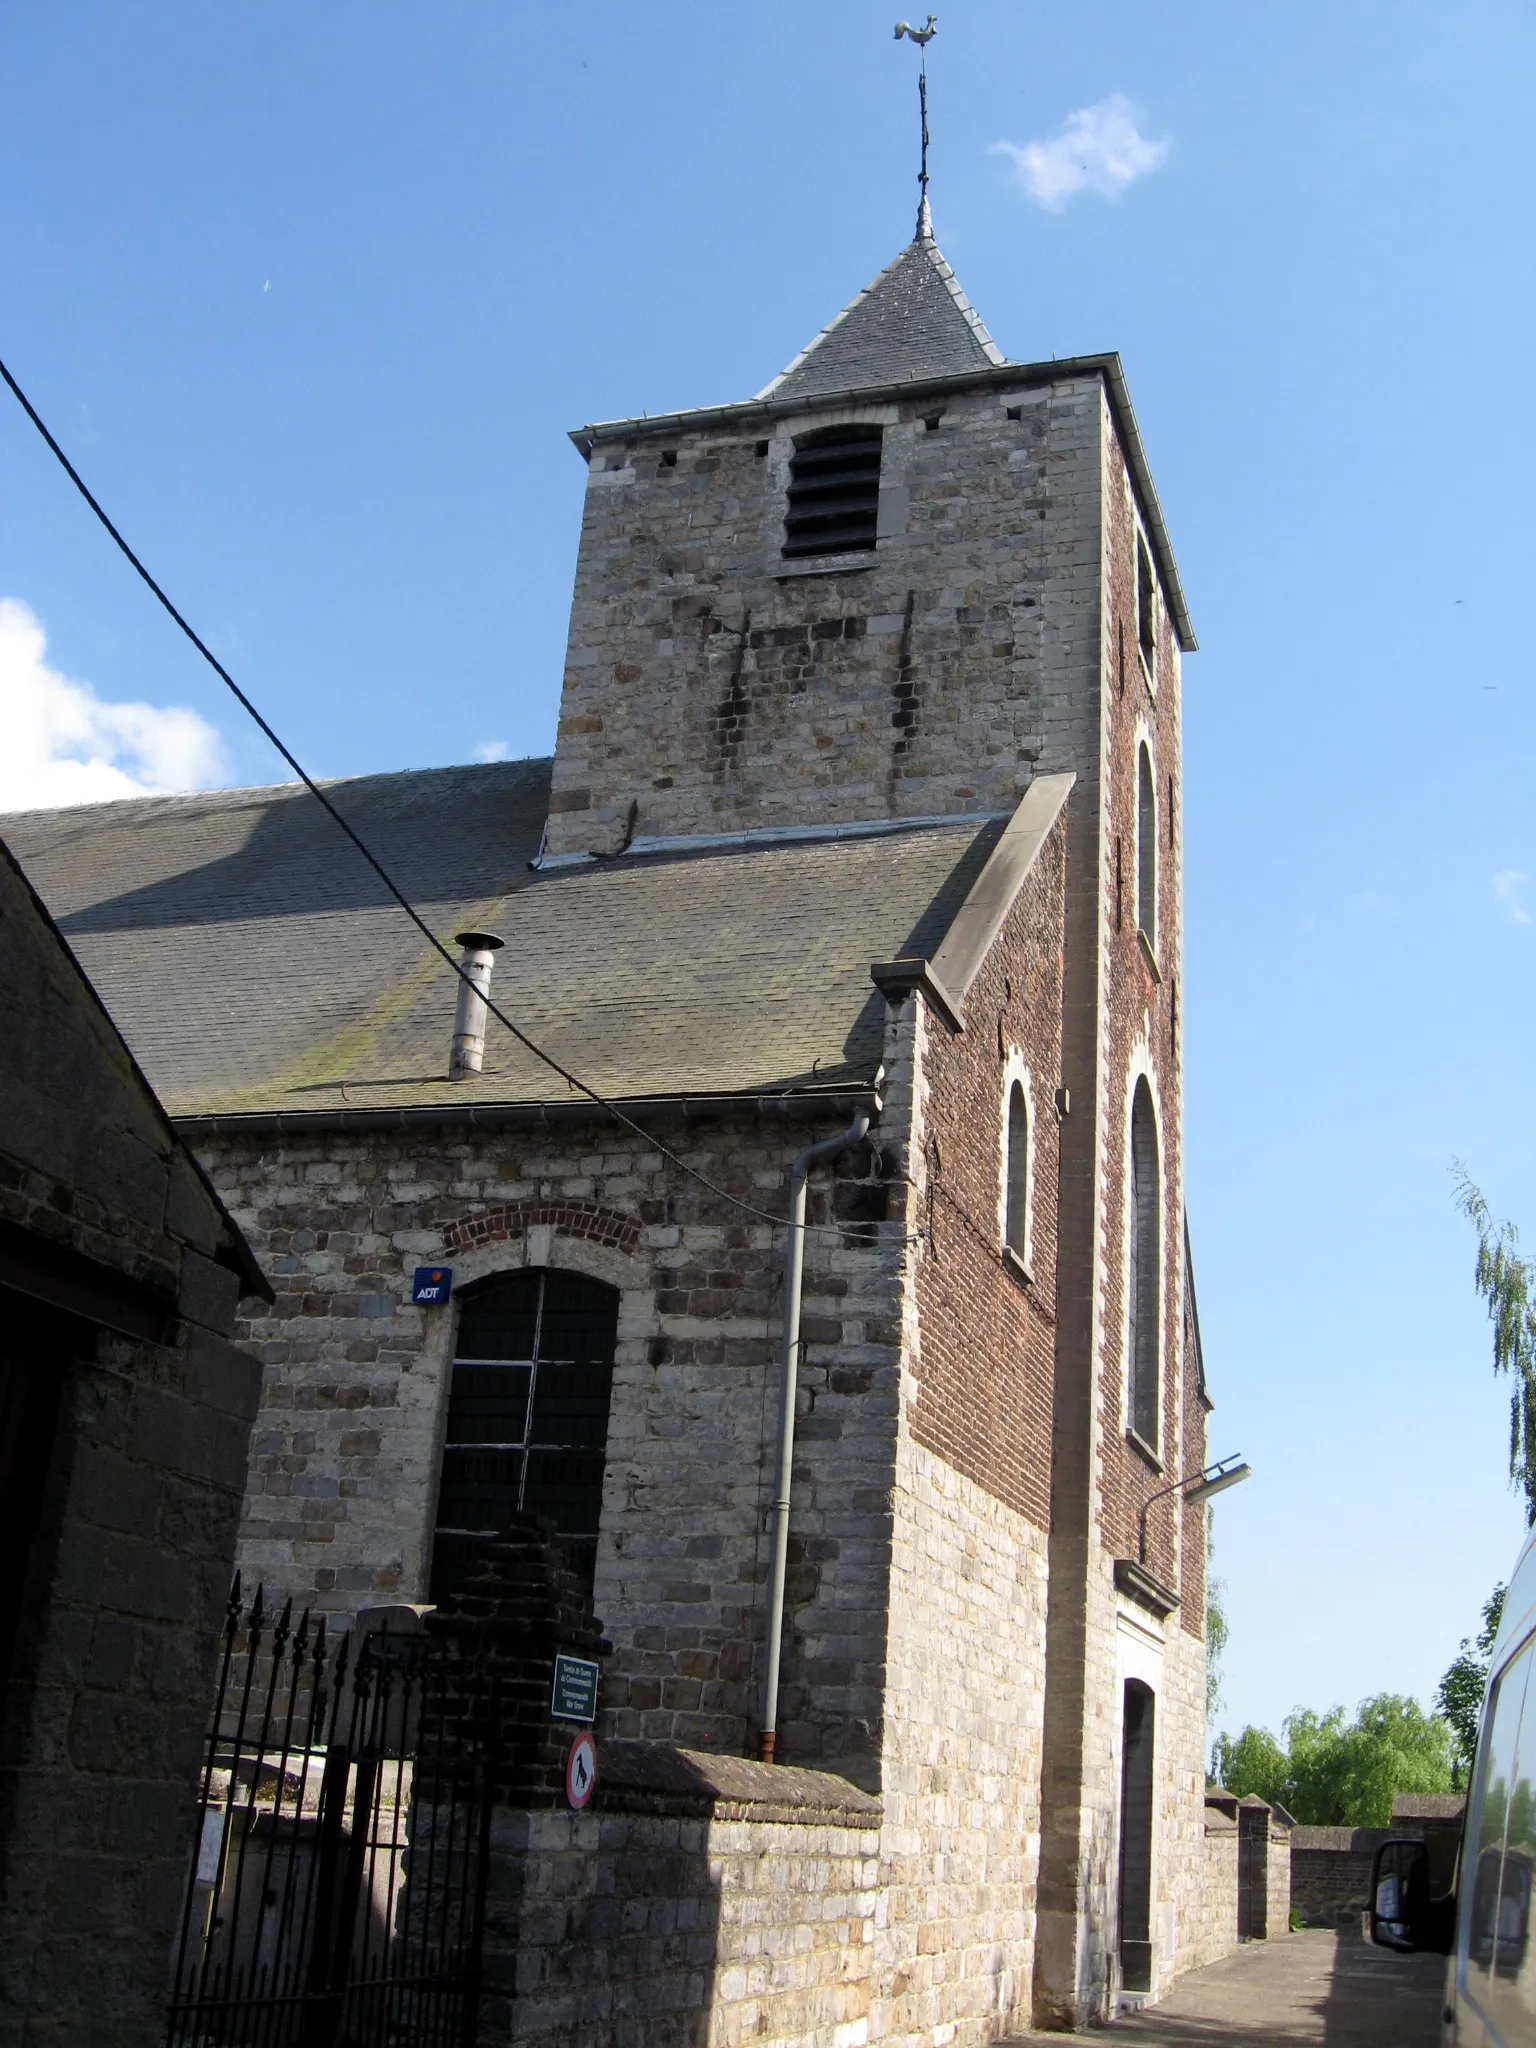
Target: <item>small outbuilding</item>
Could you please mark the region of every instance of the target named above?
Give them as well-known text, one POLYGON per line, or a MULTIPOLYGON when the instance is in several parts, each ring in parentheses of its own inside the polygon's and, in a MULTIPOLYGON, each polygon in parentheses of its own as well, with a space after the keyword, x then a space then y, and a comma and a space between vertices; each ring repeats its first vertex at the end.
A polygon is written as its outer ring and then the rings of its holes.
POLYGON ((165 1113, 48 914, 0 844, 0 1651, 0 2044, 90 2042, 93 2048, 146 2048, 161 2038, 170 1948, 188 1865, 215 1650, 228 1594, 260 1367, 228 1340, 240 1299, 272 1296, 252 1253, 165 1113))

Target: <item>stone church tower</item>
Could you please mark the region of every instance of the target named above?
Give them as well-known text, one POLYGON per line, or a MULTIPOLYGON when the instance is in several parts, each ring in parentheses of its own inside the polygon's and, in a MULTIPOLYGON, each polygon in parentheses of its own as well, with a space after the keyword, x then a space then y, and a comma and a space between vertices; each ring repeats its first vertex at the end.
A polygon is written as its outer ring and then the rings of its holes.
MULTIPOLYGON (((1096 1946, 1112 1922, 1124 1682, 1147 1677, 1143 1596, 1114 1588, 1113 1561, 1139 1559, 1138 1507, 1182 1469, 1181 1430, 1204 1443, 1199 1362, 1186 1356, 1181 1050, 1181 656, 1197 644, 1118 356, 1008 364, 934 242, 925 210, 915 240, 749 405, 593 426, 574 437, 590 463, 546 843, 556 861, 661 846, 700 835, 773 833, 1010 812, 1039 777, 1073 774, 1066 849, 1059 1221, 1036 2006, 1050 2018, 1092 2005, 1106 1965, 1096 1946), (1125 1358, 1137 1226, 1163 1247, 1165 1323, 1149 1363, 1125 1358), (1138 1150, 1161 1201, 1142 1182, 1134 1216, 1132 1161, 1138 1150)), ((1203 1706, 1193 1645, 1177 1690, 1190 1796, 1203 1785, 1203 1706)), ((1203 1514, 1191 1509, 1184 1529, 1164 1502, 1166 1576, 1198 1583, 1203 1565, 1203 1514)))
POLYGON ((1161 1991, 1209 1952, 1204 1929, 1204 1512, 1180 1497, 1205 1464, 1206 1393, 1189 1271, 1183 1192, 1181 656, 1196 644, 1118 357, 1008 363, 940 255, 924 212, 914 241, 756 399, 580 430, 588 480, 554 760, 411 772, 336 785, 337 802, 441 931, 499 935, 494 988, 527 1035, 596 1092, 586 1097, 506 1034, 450 1068, 456 987, 301 790, 232 791, 6 819, 11 843, 277 1289, 241 1326, 265 1373, 240 1540, 246 1577, 342 1621, 377 1601, 451 1599, 453 1560, 544 1514, 581 1572, 608 1641, 596 1727, 611 1803, 601 1815, 523 1814, 527 1884, 561 1858, 563 1904, 518 1919, 514 2037, 547 2048, 617 2048, 641 1992, 720 2039, 978 2048, 1035 2023, 1075 2028, 1161 1991), (740 1871, 800 1871, 769 1897, 654 1897, 661 1921, 714 1930, 708 1968, 596 1939, 616 1839, 640 1891, 674 1882, 641 1838, 678 1782, 704 1788, 740 1871), (776 1756, 761 1763, 786 1209, 795 1161, 820 1145, 811 1183, 776 1756), (412 1299, 423 1259, 453 1271, 448 1304, 412 1299))

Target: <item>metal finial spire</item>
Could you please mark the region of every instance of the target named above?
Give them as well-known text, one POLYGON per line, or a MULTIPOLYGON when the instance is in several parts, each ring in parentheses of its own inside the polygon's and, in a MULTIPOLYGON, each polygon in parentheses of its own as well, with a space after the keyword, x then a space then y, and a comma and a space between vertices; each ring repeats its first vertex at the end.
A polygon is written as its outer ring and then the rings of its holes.
POLYGON ((937 32, 936 16, 929 14, 923 28, 915 28, 903 20, 895 24, 895 39, 909 38, 919 49, 921 58, 919 84, 921 127, 921 153, 919 178, 920 196, 915 239, 932 238, 932 228, 928 197, 928 159, 929 137, 926 90, 926 46, 937 32))

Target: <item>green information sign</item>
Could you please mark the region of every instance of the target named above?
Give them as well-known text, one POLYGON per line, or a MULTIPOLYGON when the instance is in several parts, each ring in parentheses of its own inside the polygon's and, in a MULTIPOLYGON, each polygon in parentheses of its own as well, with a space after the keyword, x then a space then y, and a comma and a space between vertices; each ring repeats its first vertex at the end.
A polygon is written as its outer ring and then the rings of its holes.
POLYGON ((589 1724, 595 1720, 598 1688, 599 1667, 597 1662, 557 1653, 554 1670, 551 1710, 552 1718, 589 1724))

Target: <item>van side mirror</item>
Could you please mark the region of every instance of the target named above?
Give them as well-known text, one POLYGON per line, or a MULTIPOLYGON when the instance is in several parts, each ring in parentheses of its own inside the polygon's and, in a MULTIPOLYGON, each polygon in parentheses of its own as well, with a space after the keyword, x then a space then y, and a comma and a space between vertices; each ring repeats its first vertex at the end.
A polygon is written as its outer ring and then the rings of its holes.
POLYGON ((1374 1860, 1371 1889, 1370 1936, 1374 1944, 1403 1953, 1428 1952, 1449 1953, 1454 1931, 1454 1899, 1431 1899, 1429 1857, 1426 1842, 1415 1838, 1390 1838, 1378 1848, 1374 1860))

